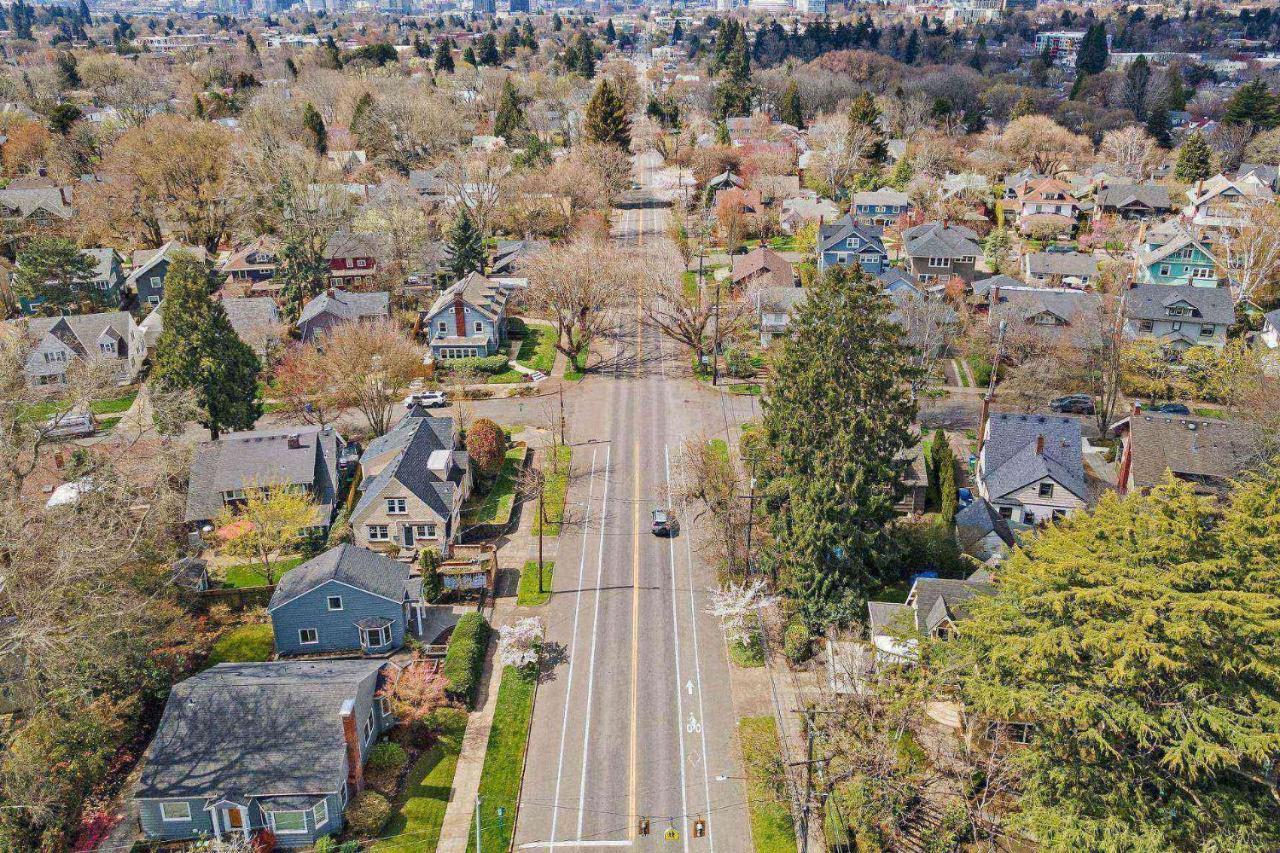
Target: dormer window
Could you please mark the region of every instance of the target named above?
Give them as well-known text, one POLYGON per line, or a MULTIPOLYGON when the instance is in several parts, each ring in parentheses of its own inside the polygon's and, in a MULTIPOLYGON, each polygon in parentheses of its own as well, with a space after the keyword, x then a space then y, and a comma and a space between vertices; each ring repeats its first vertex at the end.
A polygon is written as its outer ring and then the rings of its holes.
POLYGON ((1187 306, 1179 305, 1172 306, 1168 306, 1166 310, 1169 316, 1187 316, 1190 312, 1187 306))
POLYGON ((388 498, 386 501, 386 510, 388 514, 405 514, 407 511, 406 498, 388 498))
POLYGON ((104 341, 99 343, 100 351, 104 354, 114 355, 116 351, 116 345, 114 341, 104 341))
POLYGON ((343 598, 339 595, 331 595, 327 597, 327 609, 330 611, 343 611, 343 598))

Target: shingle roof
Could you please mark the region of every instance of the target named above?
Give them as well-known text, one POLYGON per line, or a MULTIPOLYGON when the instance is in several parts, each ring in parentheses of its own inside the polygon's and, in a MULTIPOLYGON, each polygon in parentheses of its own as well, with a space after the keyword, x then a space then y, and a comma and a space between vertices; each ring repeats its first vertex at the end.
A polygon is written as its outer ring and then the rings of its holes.
POLYGON ((955 514, 955 530, 957 541, 962 551, 968 551, 975 543, 994 531, 1006 545, 1012 546, 1014 542, 1013 533, 1006 520, 1000 516, 987 500, 979 497, 955 514))
POLYGON ((339 713, 346 700, 370 701, 377 687, 382 661, 348 660, 222 663, 175 685, 144 761, 136 796, 141 798, 220 797, 236 791, 244 796, 316 794, 339 791, 344 780, 345 745, 339 713))
POLYGON ((368 318, 388 317, 389 313, 390 294, 384 291, 372 292, 351 292, 338 289, 331 289, 313 298, 303 307, 296 325, 300 326, 323 313, 328 313, 352 321, 368 318))
POLYGON ((982 254, 982 249, 976 244, 977 234, 967 227, 934 222, 916 226, 903 232, 903 243, 907 254, 913 257, 945 257, 952 258, 972 256, 976 257, 982 254))
POLYGON ((444 450, 452 451, 452 433, 445 439, 437 432, 437 426, 428 422, 442 420, 430 418, 413 418, 418 422, 412 429, 413 433, 395 459, 384 467, 363 489, 362 495, 351 514, 352 518, 360 517, 365 510, 381 497, 383 489, 393 480, 400 483, 444 519, 451 519, 455 496, 458 488, 456 468, 460 459, 451 453, 449 470, 443 479, 428 466, 433 451, 444 450))
POLYGON ((1097 194, 1096 202, 1099 207, 1121 208, 1134 204, 1144 205, 1155 210, 1170 210, 1173 206, 1168 194, 1168 190, 1164 185, 1144 183, 1145 184, 1122 184, 1108 186, 1097 194))
POLYGON ((1186 318, 1170 316, 1166 311, 1168 307, 1184 302, 1195 308, 1197 318, 1219 325, 1229 325, 1235 322, 1234 300, 1229 288, 1201 287, 1190 285, 1165 285, 1155 284, 1134 287, 1124 294, 1124 307, 1126 316, 1135 319, 1157 319, 1178 320, 1186 318))
POLYGON ((484 276, 476 272, 472 272, 442 292, 433 303, 428 315, 432 317, 449 306, 460 296, 462 301, 490 319, 495 320, 500 317, 513 290, 513 286, 484 276))
POLYGON ((914 608, 917 629, 923 633, 932 631, 945 620, 958 621, 967 615, 968 605, 976 596, 994 594, 996 588, 992 584, 967 580, 932 578, 917 578, 907 599, 914 608))
POLYGON ((399 602, 404 600, 410 567, 386 556, 349 544, 341 544, 301 564, 281 577, 273 593, 268 607, 269 611, 330 581, 338 581, 373 594, 399 602))
POLYGON ((97 353, 97 341, 105 333, 118 340, 127 340, 132 317, 128 312, 116 311, 79 315, 67 315, 55 317, 32 317, 27 322, 28 334, 38 340, 49 334, 53 334, 81 356, 91 352, 97 353))
POLYGON ((1245 425, 1223 420, 1185 416, 1140 413, 1129 419, 1131 450, 1131 477, 1135 488, 1147 488, 1161 483, 1167 470, 1180 478, 1201 484, 1214 491, 1220 489, 1228 479, 1260 461, 1261 449, 1255 433, 1245 425))
POLYGON ((389 236, 382 232, 361 232, 339 231, 331 235, 326 244, 323 254, 325 259, 361 257, 383 258, 387 254, 390 242, 389 236))
POLYGON ((868 626, 872 637, 881 636, 891 632, 910 631, 914 626, 914 613, 910 607, 904 604, 890 602, 868 601, 868 626))
POLYGON ((1026 283, 1009 275, 999 274, 980 280, 974 281, 971 286, 973 292, 976 296, 985 297, 993 287, 1008 288, 1008 287, 1023 288, 1027 287, 1026 283))
POLYGON ((1088 500, 1082 454, 1080 421, 1065 417, 1000 413, 991 415, 988 421, 988 436, 983 445, 983 474, 987 494, 994 499, 1007 495, 1039 480, 1050 478, 1083 500, 1088 500), (1037 452, 1038 439, 1043 436, 1043 452, 1037 452))
POLYGON ((44 187, 40 188, 8 188, 0 189, 0 206, 15 209, 22 218, 26 218, 39 209, 43 209, 61 219, 68 219, 72 216, 71 195, 71 187, 44 187))
POLYGON ((222 299, 222 304, 231 325, 241 340, 250 340, 255 333, 260 332, 279 322, 279 314, 274 300, 269 297, 230 297, 222 299))
POLYGON ((909 204, 909 198, 906 193, 887 187, 872 191, 865 191, 854 193, 852 199, 853 205, 889 205, 904 206, 909 204))
MULTIPOLYGON (((856 237, 863 247, 873 249, 881 254, 885 254, 881 231, 878 227, 860 225, 851 215, 847 215, 832 223, 819 226, 818 251, 826 251, 829 247, 850 237, 856 237)), ((862 247, 854 251, 863 251, 862 247)))
POLYGON ((1092 255, 1078 252, 1036 252, 1025 256, 1029 275, 1040 275, 1088 278, 1096 277, 1098 270, 1098 262, 1092 255))
POLYGON ((1098 294, 1069 288, 1021 287, 1007 287, 1001 286, 997 300, 991 305, 991 318, 996 319, 1010 319, 1024 322, 1046 312, 1058 317, 1071 324, 1088 316, 1089 312, 1095 311, 1101 303, 1098 294))
POLYGON ((338 437, 332 428, 304 425, 227 434, 214 441, 204 442, 196 446, 191 466, 185 520, 189 522, 213 519, 223 507, 222 493, 252 485, 280 484, 305 486, 311 489, 318 505, 317 514, 326 524, 331 516, 336 494, 338 437), (298 435, 299 448, 289 448, 289 435, 298 435))
POLYGON ((734 256, 731 277, 735 284, 749 277, 764 273, 758 280, 765 286, 787 287, 792 284, 794 275, 792 264, 775 251, 767 247, 762 246, 744 255, 734 256))

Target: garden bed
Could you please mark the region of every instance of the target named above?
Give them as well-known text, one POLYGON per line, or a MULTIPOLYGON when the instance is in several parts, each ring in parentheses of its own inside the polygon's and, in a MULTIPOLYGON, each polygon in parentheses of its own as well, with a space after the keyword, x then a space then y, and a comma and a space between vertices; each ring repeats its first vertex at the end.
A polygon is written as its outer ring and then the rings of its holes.
POLYGON ((406 777, 403 789, 394 801, 392 814, 383 832, 383 837, 369 849, 383 853, 419 853, 432 853, 436 850, 450 796, 466 723, 465 715, 456 715, 440 733, 436 743, 419 755, 406 777))

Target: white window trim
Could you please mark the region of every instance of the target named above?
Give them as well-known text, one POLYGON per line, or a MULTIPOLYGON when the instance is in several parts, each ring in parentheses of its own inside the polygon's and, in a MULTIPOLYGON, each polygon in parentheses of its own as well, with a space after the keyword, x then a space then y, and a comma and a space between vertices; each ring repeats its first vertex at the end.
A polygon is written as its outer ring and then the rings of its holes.
POLYGON ((269 825, 273 832, 277 835, 304 834, 308 832, 306 817, 307 810, 286 810, 274 811, 267 811, 269 825), (302 829, 279 829, 277 825, 277 815, 283 815, 286 814, 296 814, 302 817, 302 829))
POLYGON ((371 708, 365 722, 365 738, 366 742, 371 742, 376 735, 376 726, 373 709, 371 708))
POLYGON ((407 501, 404 497, 386 498, 386 510, 388 514, 399 515, 407 513, 407 501))
POLYGON ((326 601, 327 609, 332 612, 342 611, 344 609, 342 597, 341 595, 328 595, 326 601), (336 607, 332 604, 336 598, 337 603, 336 607))
POLYGON ((929 268, 941 269, 950 268, 952 259, 943 257, 944 258, 930 257, 927 264, 929 268))
POLYGON ((389 699, 385 696, 378 696, 378 704, 379 712, 384 718, 392 716, 389 699))
POLYGON ((298 628, 299 645, 304 645, 319 644, 318 634, 318 630, 314 628, 298 628), (316 639, 309 640, 303 639, 303 633, 309 631, 316 639))
POLYGON ((372 542, 385 542, 390 540, 389 525, 368 525, 368 540, 372 542))
POLYGON ((190 803, 186 802, 160 802, 160 812, 162 821, 169 822, 191 822, 191 810, 190 803), (171 807, 182 807, 186 812, 185 816, 177 817, 171 817, 166 810, 171 807))
POLYGON ((329 819, 329 811, 327 803, 327 799, 323 799, 311 808, 314 827, 317 830, 328 823, 329 819), (323 817, 321 819, 321 811, 322 809, 323 817))

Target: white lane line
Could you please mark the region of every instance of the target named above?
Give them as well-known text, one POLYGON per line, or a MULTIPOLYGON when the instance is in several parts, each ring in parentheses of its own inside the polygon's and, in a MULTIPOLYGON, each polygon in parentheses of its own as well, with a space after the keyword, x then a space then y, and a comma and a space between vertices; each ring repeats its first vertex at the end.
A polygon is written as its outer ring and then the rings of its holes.
POLYGON ((600 532, 598 554, 598 562, 593 620, 591 634, 591 652, 588 671, 587 700, 582 751, 583 759, 580 785, 577 832, 578 839, 582 837, 585 812, 585 798, 589 760, 589 745, 592 714, 594 673, 597 645, 597 632, 602 586, 603 554, 606 531, 610 478, 611 444, 606 451, 606 459, 604 465, 604 496, 599 518, 600 532))
POLYGON ((576 657, 576 644, 586 558, 586 544, 594 484, 596 450, 592 450, 588 499, 584 516, 581 555, 572 633, 570 644, 570 652, 559 753, 554 799, 553 815, 550 838, 553 843, 556 838, 561 780, 563 775, 565 748, 575 661, 576 657))
MULTIPOLYGON (((698 630, 693 579, 693 570, 694 566, 691 547, 691 535, 685 535, 689 578, 689 598, 693 639, 698 712, 702 722, 701 733, 701 743, 703 762, 704 785, 707 809, 706 829, 710 850, 715 851, 713 822, 710 817, 712 809, 708 768, 710 761, 706 740, 706 731, 709 725, 709 721, 705 713, 703 703, 703 691, 701 679, 698 630)), ((682 499, 682 516, 688 516, 687 503, 682 499)))
MULTIPOLYGON (((677 724, 676 731, 680 749, 680 764, 682 815, 687 817, 689 813, 687 800, 686 757, 685 752, 684 733, 681 727, 686 725, 684 716, 680 659, 680 635, 678 613, 676 602, 676 574, 674 542, 669 532, 667 536, 669 548, 674 648, 675 674, 675 691, 677 702, 677 724)), ((669 446, 664 443, 664 461, 667 490, 667 508, 671 511, 671 486, 669 456, 669 446)), ((689 853, 689 833, 681 833, 684 852, 689 853)), ((690 719, 690 725, 697 722, 690 719)))
POLYGON ((629 847, 633 843, 629 840, 596 840, 592 841, 530 842, 519 845, 518 849, 562 849, 596 847, 629 847))

